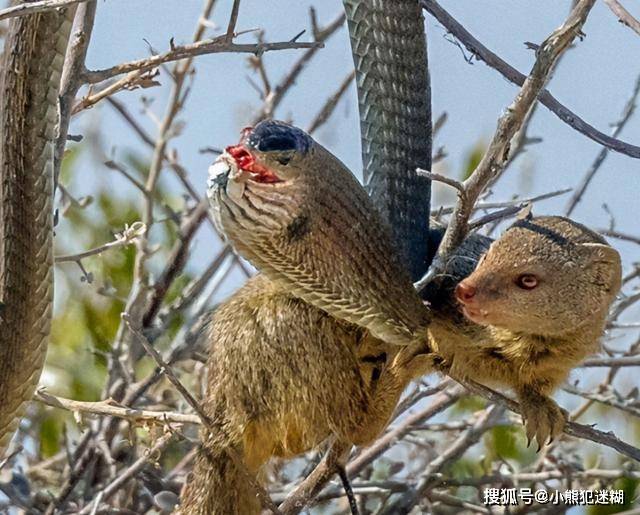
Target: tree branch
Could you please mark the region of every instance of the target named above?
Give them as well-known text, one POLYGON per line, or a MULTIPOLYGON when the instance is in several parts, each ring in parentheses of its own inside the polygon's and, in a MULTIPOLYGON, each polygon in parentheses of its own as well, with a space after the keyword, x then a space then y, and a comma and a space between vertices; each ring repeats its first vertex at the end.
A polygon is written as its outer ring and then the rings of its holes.
POLYGON ((177 61, 201 55, 217 53, 244 53, 259 54, 271 51, 324 47, 323 43, 313 42, 301 42, 289 41, 268 43, 240 44, 228 42, 226 34, 210 40, 199 41, 194 43, 175 47, 165 53, 113 66, 102 70, 88 71, 84 74, 84 81, 89 84, 95 84, 125 73, 147 71, 164 63, 177 61))
MULTIPOLYGON (((474 56, 499 72, 508 80, 520 86, 524 84, 526 77, 494 53, 489 50, 472 35, 434 0, 421 0, 422 7, 436 19, 470 51, 474 56)), ((599 131, 563 105, 545 89, 541 91, 538 100, 565 123, 592 140, 610 149, 634 158, 640 158, 640 147, 611 137, 599 131)))
POLYGON ((164 425, 172 423, 202 425, 200 417, 196 415, 173 412, 169 412, 145 410, 123 406, 111 400, 106 400, 94 402, 80 401, 65 398, 52 395, 42 390, 38 390, 34 396, 35 400, 52 407, 64 409, 73 412, 77 412, 103 416, 111 416, 128 420, 136 424, 158 423, 164 425))
POLYGON ((630 12, 626 10, 622 4, 617 0, 604 0, 604 1, 610 9, 618 18, 619 22, 633 30, 636 34, 640 35, 640 23, 637 19, 632 16, 630 12))
POLYGON ((19 4, 0 10, 0 21, 11 18, 24 16, 39 12, 43 12, 57 9, 88 1, 90 0, 42 0, 32 2, 19 4))

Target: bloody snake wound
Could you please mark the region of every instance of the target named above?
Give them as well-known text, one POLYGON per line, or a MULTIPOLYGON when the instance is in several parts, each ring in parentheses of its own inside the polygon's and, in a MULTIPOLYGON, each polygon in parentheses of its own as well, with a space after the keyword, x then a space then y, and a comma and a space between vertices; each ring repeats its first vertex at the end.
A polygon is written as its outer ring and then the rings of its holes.
POLYGON ((256 174, 251 180, 262 183, 272 183, 281 182, 281 179, 271 170, 263 165, 257 163, 253 155, 241 144, 237 145, 226 147, 226 152, 233 157, 240 169, 256 174))

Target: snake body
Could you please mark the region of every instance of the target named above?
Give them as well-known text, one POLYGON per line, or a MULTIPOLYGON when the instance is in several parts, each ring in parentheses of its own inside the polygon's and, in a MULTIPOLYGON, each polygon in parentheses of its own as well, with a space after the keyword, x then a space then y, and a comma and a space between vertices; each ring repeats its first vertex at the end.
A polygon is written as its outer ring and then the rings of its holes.
POLYGON ((428 243, 431 181, 417 175, 416 168, 431 170, 431 103, 424 21, 418 0, 343 0, 346 11, 356 72, 361 128, 364 181, 375 206, 391 227, 398 248, 414 281, 423 276, 428 266, 428 243))
POLYGON ((237 250, 280 288, 337 318, 367 329, 374 336, 389 343, 405 345, 419 339, 425 340, 430 316, 415 290, 395 247, 388 227, 364 189, 340 161, 300 129, 278 121, 266 120, 245 133, 239 145, 229 147, 210 169, 209 195, 215 220, 237 250))
POLYGON ((71 27, 73 9, 34 14, 12 20, 6 38, 2 69, 3 76, 0 88, 0 300, 2 304, 0 314, 0 457, 2 456, 37 385, 44 363, 50 331, 53 295, 53 209, 53 153, 57 115, 57 99, 64 58, 71 27))

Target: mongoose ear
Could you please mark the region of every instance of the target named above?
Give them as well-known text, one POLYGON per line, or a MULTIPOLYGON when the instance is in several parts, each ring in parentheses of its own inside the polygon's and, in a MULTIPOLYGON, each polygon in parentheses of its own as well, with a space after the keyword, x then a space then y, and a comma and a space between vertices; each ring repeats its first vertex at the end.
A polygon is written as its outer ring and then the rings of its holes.
POLYGON ((619 266, 621 261, 619 253, 612 247, 608 245, 599 243, 581 243, 579 246, 587 257, 588 257, 590 262, 597 263, 608 263, 619 266))
POLYGON ((621 285, 622 268, 620 255, 614 248, 608 245, 599 243, 583 243, 578 246, 587 259, 587 264, 606 264, 610 275, 609 280, 613 291, 617 292, 621 285))

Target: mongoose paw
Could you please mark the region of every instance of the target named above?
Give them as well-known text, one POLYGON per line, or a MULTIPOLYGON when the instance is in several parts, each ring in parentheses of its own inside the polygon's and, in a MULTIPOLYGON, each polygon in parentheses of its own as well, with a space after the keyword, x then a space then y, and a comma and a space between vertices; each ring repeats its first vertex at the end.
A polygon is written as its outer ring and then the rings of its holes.
POLYGON ((539 394, 537 395, 529 395, 520 399, 520 403, 525 430, 527 438, 527 447, 535 437, 538 444, 537 452, 539 452, 543 445, 552 443, 555 438, 561 434, 568 419, 568 412, 562 408, 554 401, 548 397, 539 394))
POLYGON ((393 361, 392 368, 402 375, 411 379, 415 379, 433 372, 438 371, 445 373, 448 370, 449 366, 445 359, 438 354, 431 351, 428 347, 423 344, 415 344, 402 348, 393 361))

